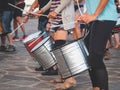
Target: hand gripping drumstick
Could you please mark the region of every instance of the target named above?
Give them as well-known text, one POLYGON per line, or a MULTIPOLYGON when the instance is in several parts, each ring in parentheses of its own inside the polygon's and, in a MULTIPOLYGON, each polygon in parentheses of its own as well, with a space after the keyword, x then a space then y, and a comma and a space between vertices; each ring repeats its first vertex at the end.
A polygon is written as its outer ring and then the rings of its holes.
POLYGON ((47 15, 41 14, 39 14, 32 12, 25 11, 25 10, 18 7, 10 3, 7 4, 15 8, 20 10, 21 11, 26 12, 32 14, 37 14, 38 16, 42 16, 47 17, 47 15))
MULTIPOLYGON (((73 24, 79 22, 77 21, 73 21, 75 22, 71 22, 66 24, 54 25, 50 27, 52 28, 59 27, 63 27, 65 25, 73 24)), ((82 16, 83 14, 79 6, 79 1, 77 0, 77 4, 79 11, 79 12, 82 16)))

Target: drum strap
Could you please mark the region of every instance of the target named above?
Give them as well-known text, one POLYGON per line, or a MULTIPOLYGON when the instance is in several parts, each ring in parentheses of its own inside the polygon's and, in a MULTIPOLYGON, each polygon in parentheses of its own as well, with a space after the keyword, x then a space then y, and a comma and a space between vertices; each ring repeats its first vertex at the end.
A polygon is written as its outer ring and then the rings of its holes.
POLYGON ((56 40, 53 48, 55 48, 62 45, 66 43, 66 40, 56 40))

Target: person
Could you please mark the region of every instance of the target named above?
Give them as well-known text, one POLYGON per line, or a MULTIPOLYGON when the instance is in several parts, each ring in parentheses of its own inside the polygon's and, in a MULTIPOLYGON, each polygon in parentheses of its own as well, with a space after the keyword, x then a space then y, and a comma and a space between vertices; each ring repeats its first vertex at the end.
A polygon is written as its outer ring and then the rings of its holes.
POLYGON ((6 0, 2 1, 2 3, 0 5, 0 10, 2 11, 1 16, 2 21, 3 33, 1 37, 2 38, 5 38, 3 39, 2 39, 0 49, 1 47, 3 51, 12 52, 16 51, 16 49, 13 42, 11 32, 12 32, 11 27, 11 23, 13 15, 14 10, 12 9, 15 9, 8 4, 8 3, 15 4, 15 0, 6 0), (7 42, 5 40, 7 39, 5 39, 7 36, 9 44, 7 48, 5 44, 7 42))
MULTIPOLYGON (((39 14, 41 14, 49 8, 50 8, 50 13, 48 14, 49 22, 48 22, 51 26, 50 25, 49 31, 54 30, 55 34, 54 32, 54 39, 55 45, 54 43, 54 48, 56 48, 65 44, 67 39, 68 34, 68 30, 72 30, 75 26, 74 23, 70 23, 69 25, 65 25, 65 24, 70 22, 74 22, 74 19, 75 13, 73 0, 50 0, 50 2, 44 7, 40 10, 39 9, 39 14), (64 26, 62 27, 60 26, 56 27, 52 27, 60 24, 64 24, 64 26)), ((50 81, 53 82, 61 82, 63 81, 63 83, 55 88, 55 90, 63 90, 67 89, 76 85, 76 80, 72 77, 65 79, 64 82, 61 77, 59 78, 55 78, 57 79, 50 81)), ((59 70, 58 66, 57 69, 59 70)))
MULTIPOLYGON (((38 30, 42 32, 40 33, 46 32, 44 35, 44 39, 47 35, 48 37, 48 32, 46 30, 46 25, 48 21, 48 18, 43 16, 40 16, 38 22, 38 30)), ((33 12, 38 6, 39 8, 40 9, 46 5, 50 0, 43 0, 45 1, 39 0, 34 0, 34 1, 31 6, 28 12, 33 12)), ((34 69, 37 71, 43 71, 44 70, 42 66, 39 67, 34 69)), ((24 19, 25 22, 29 21, 28 20, 28 16, 29 18, 30 13, 27 13, 27 14, 24 19)), ((48 15, 49 11, 48 9, 47 11, 42 14, 48 15)), ((36 12, 38 11, 34 12, 34 13, 38 13, 36 12)))
MULTIPOLYGON (((25 29, 22 18, 23 11, 20 10, 16 8, 15 7, 14 12, 13 19, 14 17, 13 24, 14 30, 16 30, 15 32, 15 36, 13 38, 14 41, 24 40, 27 36, 25 30, 25 29), (21 29, 23 33, 23 37, 19 39, 18 32, 18 30, 15 29, 18 27, 18 24, 21 25, 21 29)), ((17 0, 16 2, 16 6, 19 8, 24 9, 25 5, 25 4, 24 0, 17 0)))
POLYGON ((87 43, 88 48, 89 52, 88 61, 89 67, 90 65, 89 73, 91 80, 93 88, 93 90, 109 90, 108 83, 108 75, 105 64, 104 65, 103 58, 106 46, 106 44, 111 35, 113 29, 116 23, 118 15, 116 10, 116 6, 115 5, 114 0, 86 0, 86 2, 87 12, 85 13, 81 16, 79 16, 78 20, 81 21, 83 21, 89 25, 89 28, 88 28, 90 31, 89 35, 86 37, 90 37, 85 39, 85 43, 87 43))
MULTIPOLYGON (((48 21, 48 18, 44 16, 40 16, 38 22, 38 30, 42 32, 41 33, 45 32, 45 33, 44 37, 48 36, 48 32, 46 30, 46 25, 48 21)), ((29 12, 33 12, 39 5, 39 9, 40 9, 46 5, 50 0, 43 0, 45 1, 38 0, 34 0, 34 1, 30 8, 28 12, 28 14, 26 14, 27 19, 30 14, 29 12)), ((42 14, 48 15, 49 11, 48 9, 47 11, 42 14)), ((39 10, 35 12, 34 12, 33 16, 36 12, 37 14, 39 10)), ((25 21, 27 21, 26 19, 25 21)))
MULTIPOLYGON (((114 31, 114 29, 113 29, 110 39, 109 38, 108 42, 106 46, 106 50, 104 56, 104 60, 110 60, 111 53, 110 53, 109 49, 113 48, 114 46, 114 49, 118 49, 120 46, 119 36, 119 32, 118 31, 114 31), (115 41, 115 45, 113 44, 113 40, 115 41), (112 39, 112 38, 113 38, 113 39, 112 39)), ((114 0, 118 14, 119 12, 119 7, 118 9, 119 1, 118 0, 114 0)), ((116 24, 117 26, 119 23, 119 17, 116 24)))
MULTIPOLYGON (((84 36, 85 30, 85 24, 82 22, 78 22, 76 23, 75 24, 75 28, 73 30, 73 36, 72 36, 74 40, 84 36)), ((79 16, 79 15, 83 15, 81 14, 86 11, 85 4, 85 0, 82 0, 79 4, 78 0, 72 0, 74 1, 75 15, 75 19, 76 21, 79 16)))
MULTIPOLYGON (((114 48, 116 49, 120 48, 120 41, 119 36, 119 32, 114 32, 114 33, 113 37, 114 35, 115 44, 114 48)), ((119 0, 115 0, 115 3, 118 14, 119 16, 120 10, 119 8, 120 2, 119 0)), ((120 24, 119 19, 120 21, 119 17, 116 25, 120 24)))
MULTIPOLYGON (((0 46, 0 51, 5 51, 6 50, 6 47, 5 47, 5 36, 2 35, 3 34, 3 27, 2 27, 2 10, 0 9, 0 39, 1 39, 1 46, 0 46)), ((0 7, 1 8, 1 7, 0 7)))

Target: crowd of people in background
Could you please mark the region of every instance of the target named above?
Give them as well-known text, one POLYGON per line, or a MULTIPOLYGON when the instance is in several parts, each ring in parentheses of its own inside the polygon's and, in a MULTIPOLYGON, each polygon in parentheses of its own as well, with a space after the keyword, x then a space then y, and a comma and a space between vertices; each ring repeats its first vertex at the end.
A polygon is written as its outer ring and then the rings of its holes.
MULTIPOLYGON (((26 31, 24 24, 28 21, 30 15, 33 14, 33 16, 37 16, 39 17, 38 22, 38 30, 46 33, 44 36, 45 37, 49 35, 55 40, 54 48, 61 46, 66 43, 67 37, 70 29, 73 35, 73 39, 77 39, 81 37, 83 34, 86 27, 86 24, 90 26, 87 27, 90 31, 90 32, 88 36, 85 40, 86 45, 90 54, 88 58, 90 67, 89 73, 90 75, 93 87, 93 90, 109 90, 108 87, 108 76, 106 68, 103 61, 103 58, 108 60, 110 58, 108 50, 112 47, 116 49, 120 48, 119 32, 114 32, 113 29, 116 24, 117 16, 117 12, 120 13, 120 11, 119 7, 120 3, 119 0, 114 0, 116 1, 110 0, 73 0, 43 0, 45 1, 39 0, 34 0, 34 1, 30 8, 23 19, 23 12, 20 10, 10 5, 11 4, 24 10, 25 5, 25 1, 23 0, 3 0, 0 4, 0 36, 1 40, 0 51, 12 52, 16 51, 16 48, 14 44, 14 41, 24 40, 27 36, 26 31), (74 21, 78 21, 80 22, 70 24, 69 26, 59 27, 55 28, 51 28, 50 29, 51 25, 56 25, 68 23, 74 21), (20 26, 23 33, 23 37, 21 38, 20 39, 17 27, 20 26), (113 40, 112 42, 111 37, 114 37, 115 44, 113 46, 113 40), (39 10, 33 13, 31 13, 38 7, 39 7, 39 10), (11 25, 12 19, 13 21, 13 29, 12 31, 11 25), (6 44, 6 37, 8 40, 8 47, 6 44), (48 15, 47 17, 43 16, 39 16, 43 14, 48 15), (12 32, 14 30, 15 34, 13 37, 12 32), (76 6, 79 1, 79 8, 76 6), (116 8, 115 10, 115 5, 111 5, 116 3, 116 8), (81 9, 82 13, 78 10, 81 9), (110 14, 108 18, 108 13, 110 14), (75 14, 75 10, 76 8, 76 12, 75 14), (83 1, 82 3, 80 2, 83 1), (111 7, 108 6, 110 5, 111 7), (84 6, 84 11, 83 9, 84 6), (98 34, 96 35, 93 34, 98 34)), ((56 87, 56 90, 62 89, 63 90, 73 86, 76 84, 76 80, 72 77, 70 77, 63 81, 61 78, 56 79, 51 82, 63 82, 60 86, 56 87)), ((60 74, 58 72, 59 68, 55 66, 53 66, 46 71, 41 74, 44 75, 56 75, 60 74)), ((44 70, 42 66, 39 66, 41 67, 34 69, 38 71, 44 70)))

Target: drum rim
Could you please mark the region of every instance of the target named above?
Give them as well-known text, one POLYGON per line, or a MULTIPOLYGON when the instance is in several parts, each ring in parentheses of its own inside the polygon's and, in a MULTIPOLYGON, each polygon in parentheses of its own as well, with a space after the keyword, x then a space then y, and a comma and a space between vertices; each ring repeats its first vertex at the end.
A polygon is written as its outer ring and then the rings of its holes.
POLYGON ((81 37, 75 40, 72 40, 62 45, 52 49, 51 51, 53 51, 61 48, 67 45, 77 41, 81 39, 82 41, 83 39, 83 37, 81 37))
MULTIPOLYGON (((28 36, 27 37, 26 39, 22 41, 24 44, 36 38, 33 37, 33 38, 29 40, 25 40, 31 36, 31 35, 39 33, 37 34, 40 35, 41 35, 41 31, 39 31, 37 32, 32 34, 28 36)), ((39 36, 38 35, 38 37, 39 37, 39 36)))
POLYGON ((89 70, 89 66, 88 69, 85 70, 80 72, 73 75, 69 75, 64 77, 61 76, 62 79, 66 79, 72 77, 79 75, 81 73, 85 72, 89 70))
MULTIPOLYGON (((36 49, 37 49, 47 42, 50 38, 50 36, 49 36, 45 38, 49 38, 47 40, 35 49, 36 45, 30 52, 32 52, 36 51, 36 49)), ((39 41, 38 45, 40 43, 39 41)))

